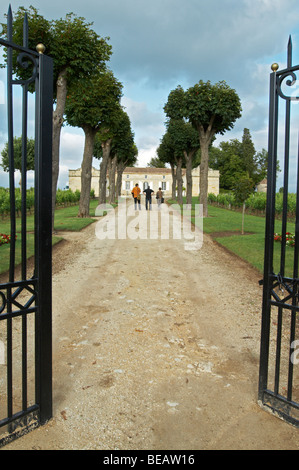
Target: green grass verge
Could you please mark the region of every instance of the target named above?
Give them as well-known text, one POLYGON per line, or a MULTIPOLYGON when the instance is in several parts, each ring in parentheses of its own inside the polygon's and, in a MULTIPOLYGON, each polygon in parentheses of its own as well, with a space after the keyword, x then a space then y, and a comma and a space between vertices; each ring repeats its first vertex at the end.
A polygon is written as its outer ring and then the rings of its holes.
MULTIPOLYGON (((88 225, 95 222, 95 219, 89 218, 81 218, 77 217, 78 211, 78 205, 55 209, 54 227, 57 234, 52 236, 52 244, 53 246, 63 239, 59 235, 59 231, 80 231, 88 225)), ((34 216, 30 214, 27 218, 27 259, 34 255, 34 216)), ((8 243, 0 246, 0 274, 6 272, 9 268, 10 247, 8 243)), ((21 262, 21 218, 16 218, 16 232, 17 236, 16 245, 16 266, 21 262)), ((0 221, 0 233, 10 234, 10 221, 7 217, 7 219, 0 221)), ((90 217, 95 217, 95 210, 98 204, 98 200, 94 199, 90 203, 90 217)))
MULTIPOLYGON (((257 216, 245 214, 244 225, 245 235, 240 235, 242 227, 242 213, 213 206, 208 206, 208 217, 204 218, 203 223, 203 231, 208 234, 212 235, 219 244, 246 261, 256 268, 261 273, 263 273, 265 233, 265 218, 257 216)), ((292 276, 294 253, 294 248, 286 246, 286 268, 285 275, 292 276)), ((280 259, 281 247, 280 243, 274 242, 274 269, 277 274, 280 270, 280 259)), ((192 204, 191 219, 194 224, 194 204, 198 204, 198 198, 193 198, 192 204)), ((294 233, 295 228, 294 223, 290 222, 287 227, 287 231, 294 233)), ((277 220, 275 226, 275 231, 281 232, 281 221, 277 220)), ((170 199, 169 203, 177 203, 170 199)))

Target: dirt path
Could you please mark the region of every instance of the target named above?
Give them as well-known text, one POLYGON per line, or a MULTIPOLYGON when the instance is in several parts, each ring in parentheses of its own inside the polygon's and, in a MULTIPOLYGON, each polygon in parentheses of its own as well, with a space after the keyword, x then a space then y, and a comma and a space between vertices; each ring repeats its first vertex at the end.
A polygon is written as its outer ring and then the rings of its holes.
POLYGON ((261 297, 260 276, 245 263, 223 250, 208 237, 204 237, 203 247, 199 250, 188 251, 184 249, 184 240, 125 239, 99 240, 95 235, 95 223, 79 233, 64 233, 65 242, 54 249, 53 302, 54 417, 48 424, 7 445, 4 450, 19 449, 191 450, 240 449, 299 449, 298 430, 264 411, 257 405, 257 392, 260 332, 261 297))

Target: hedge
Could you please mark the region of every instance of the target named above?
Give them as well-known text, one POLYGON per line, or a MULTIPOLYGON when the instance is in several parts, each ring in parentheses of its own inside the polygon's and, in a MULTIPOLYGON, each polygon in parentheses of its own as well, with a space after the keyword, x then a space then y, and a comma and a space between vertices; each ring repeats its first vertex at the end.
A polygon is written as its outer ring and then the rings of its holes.
MULTIPOLYGON (((219 195, 209 194, 208 197, 208 203, 231 209, 232 208, 238 208, 242 206, 236 202, 233 193, 220 193, 219 195)), ((266 209, 266 193, 253 193, 245 202, 246 208, 248 211, 255 212, 260 212, 264 213, 266 209)), ((296 211, 296 194, 292 193, 288 193, 288 212, 290 216, 294 216, 296 211)), ((275 206, 277 215, 282 214, 283 208, 283 193, 277 193, 276 196, 275 206)))
MULTIPOLYGON (((56 195, 56 206, 64 206, 78 203, 80 199, 80 191, 76 190, 74 193, 71 189, 65 190, 58 189, 56 195)), ((8 189, 0 187, 0 216, 4 217, 5 215, 9 215, 10 211, 10 194, 8 189)), ((27 190, 26 205, 27 210, 30 211, 34 209, 34 189, 32 188, 27 190)), ((19 188, 15 190, 15 203, 17 215, 21 210, 21 193, 19 188)), ((91 198, 94 198, 94 192, 92 189, 91 194, 91 198)))

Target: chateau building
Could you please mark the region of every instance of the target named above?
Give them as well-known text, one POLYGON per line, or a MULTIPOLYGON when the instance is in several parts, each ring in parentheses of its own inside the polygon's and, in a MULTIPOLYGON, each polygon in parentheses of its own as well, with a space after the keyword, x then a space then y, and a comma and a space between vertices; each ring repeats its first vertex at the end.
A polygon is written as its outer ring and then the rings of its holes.
MULTIPOLYGON (((129 196, 136 183, 138 184, 142 191, 148 187, 148 186, 156 192, 161 186, 165 197, 170 197, 172 193, 172 176, 170 168, 134 167, 126 167, 122 176, 121 196, 129 196)), ((208 180, 208 193, 219 194, 219 171, 209 169, 208 180)), ((81 190, 81 168, 74 170, 69 170, 69 188, 74 191, 77 190, 81 190)), ((192 196, 199 196, 200 167, 199 166, 192 171, 192 196)), ((100 170, 92 168, 91 188, 95 191, 96 198, 99 194, 99 180, 100 170)), ((183 183, 183 187, 186 188, 186 170, 182 169, 183 183)), ((109 186, 109 178, 107 174, 107 189, 109 186)))

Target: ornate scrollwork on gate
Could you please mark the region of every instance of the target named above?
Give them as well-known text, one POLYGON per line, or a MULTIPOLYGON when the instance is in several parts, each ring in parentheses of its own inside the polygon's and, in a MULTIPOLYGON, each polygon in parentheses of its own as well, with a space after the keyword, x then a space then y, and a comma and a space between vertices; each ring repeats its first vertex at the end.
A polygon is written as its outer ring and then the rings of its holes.
POLYGON ((3 312, 6 306, 6 298, 3 292, 0 291, 0 315, 3 312))
MULTIPOLYGON (((299 101, 299 96, 294 96, 296 95, 292 94, 288 96, 282 91, 282 87, 285 83, 288 87, 293 87, 295 86, 297 81, 297 77, 295 73, 295 71, 289 71, 284 73, 283 73, 279 76, 277 84, 277 90, 280 97, 286 100, 297 101, 299 101), (288 79, 286 78, 291 77, 288 79)), ((294 93, 299 92, 296 88, 293 89, 294 93)))
POLYGON ((0 291, 0 315, 6 314, 9 306, 9 311, 14 314, 27 311, 28 312, 32 310, 31 306, 33 305, 36 300, 37 294, 35 287, 35 281, 29 281, 25 283, 12 283, 5 285, 0 286, 1 290, 0 291))
POLYGON ((37 76, 38 72, 38 61, 36 57, 25 52, 21 52, 17 57, 17 61, 18 65, 24 69, 28 69, 29 65, 30 67, 30 61, 32 65, 32 72, 31 76, 27 79, 17 80, 13 80, 12 84, 28 85, 33 82, 34 82, 37 76))

